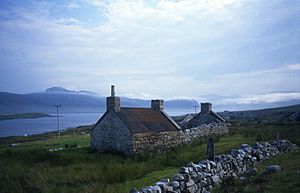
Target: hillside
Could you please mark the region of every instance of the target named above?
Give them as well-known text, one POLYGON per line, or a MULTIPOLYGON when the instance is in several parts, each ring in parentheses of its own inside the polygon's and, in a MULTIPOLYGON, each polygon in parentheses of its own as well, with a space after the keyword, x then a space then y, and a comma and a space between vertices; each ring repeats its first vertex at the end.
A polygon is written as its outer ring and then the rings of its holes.
POLYGON ((264 109, 259 110, 239 111, 226 111, 219 113, 221 116, 230 121, 234 121, 238 119, 239 121, 243 120, 249 122, 247 123, 251 122, 260 124, 273 123, 287 123, 300 122, 300 104, 296 105, 295 105, 283 107, 264 109))
POLYGON ((227 96, 217 95, 203 95, 199 96, 200 101, 208 101, 213 102, 214 108, 217 111, 222 111, 226 110, 233 111, 239 111, 250 110, 265 109, 272 108, 289 106, 297 104, 300 104, 300 98, 298 97, 293 98, 283 97, 285 95, 293 95, 296 93, 290 92, 285 92, 281 93, 270 93, 259 95, 249 96, 231 95, 227 96))
MULTIPOLYGON (((45 92, 32 93, 28 94, 19 94, 4 92, 0 92, 0 113, 3 114, 28 113, 33 112, 42 112, 51 113, 55 112, 54 104, 61 104, 63 108, 62 109, 63 112, 93 112, 100 113, 105 111, 106 107, 106 97, 97 94, 89 91, 73 91, 69 90, 59 87, 48 88, 45 92)), ((193 100, 181 99, 177 99, 173 100, 169 100, 165 101, 165 106, 166 110, 173 111, 185 109, 187 112, 192 110, 192 106, 198 105, 197 101, 193 100)), ((150 107, 150 100, 134 99, 126 97, 121 97, 121 105, 125 107, 150 107)))
MULTIPOLYGON (((254 110, 238 111, 228 111, 220 112, 216 113, 218 114, 230 122, 241 122, 265 124, 268 123, 280 123, 278 124, 287 123, 291 123, 300 122, 300 104, 296 105, 289 106, 265 109, 254 110)), ((172 116, 173 119, 178 123, 180 123, 184 119, 188 117, 193 117, 197 114, 192 113, 188 114, 176 116, 172 116)))

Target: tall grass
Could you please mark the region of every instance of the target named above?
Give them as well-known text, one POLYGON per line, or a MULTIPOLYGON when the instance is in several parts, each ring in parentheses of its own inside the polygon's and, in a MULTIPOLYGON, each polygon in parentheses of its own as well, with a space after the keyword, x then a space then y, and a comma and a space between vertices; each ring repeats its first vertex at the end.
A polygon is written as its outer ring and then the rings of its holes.
POLYGON ((299 173, 300 167, 299 162, 300 164, 300 151, 295 151, 297 152, 292 152, 280 154, 265 161, 258 165, 258 174, 252 177, 248 177, 247 179, 242 181, 235 179, 231 178, 226 180, 222 182, 221 186, 213 190, 213 193, 251 193, 255 192, 268 193, 280 193, 284 192, 295 193, 300 193, 300 178, 299 173), (282 167, 282 171, 274 174, 265 176, 260 174, 265 171, 266 166, 273 164, 278 164, 282 167))
MULTIPOLYGON (((176 173, 179 167, 186 164, 191 161, 199 161, 205 157, 205 140, 199 140, 189 144, 179 146, 166 153, 158 155, 144 155, 133 157, 125 157, 121 155, 103 154, 91 152, 89 149, 89 136, 76 136, 65 136, 60 139, 51 139, 44 141, 38 141, 26 143, 15 147, 0 146, 0 177, 1 181, 0 192, 5 193, 12 192, 16 193, 23 192, 59 192, 63 193, 68 192, 91 192, 112 193, 116 192, 120 193, 129 191, 131 187, 136 186, 140 187, 147 185, 153 181, 158 180, 164 177, 169 177, 176 173), (49 149, 53 148, 64 147, 66 143, 80 143, 81 148, 68 148, 62 151, 50 152, 49 149)), ((240 141, 246 141, 246 138, 239 135, 221 138, 217 144, 219 151, 225 151, 231 147, 240 145, 240 141)))
MULTIPOLYGON (((133 187, 142 187, 153 184, 156 181, 166 177, 170 177, 177 172, 179 167, 185 165, 191 161, 196 162, 205 158, 206 143, 206 139, 196 141, 191 144, 181 145, 165 153, 158 155, 144 155, 133 157, 126 157, 121 155, 105 154, 91 152, 89 148, 89 135, 64 135, 59 139, 52 137, 46 140, 42 140, 27 142, 14 147, 10 147, 6 144, 0 145, 0 193, 58 193, 79 192, 100 193, 122 193, 128 192, 133 187), (51 149, 62 147, 68 147, 61 151, 48 151, 51 149)), ((238 126, 234 124, 230 127, 230 135, 217 139, 216 150, 217 154, 225 153, 231 149, 237 147, 243 143, 252 143, 259 138, 263 140, 270 140, 275 138, 275 133, 279 128, 282 138, 286 136, 295 141, 299 140, 299 132, 298 125, 280 126, 258 126, 246 125, 238 126)))
POLYGON ((230 135, 240 134, 246 137, 256 138, 254 139, 257 141, 265 141, 274 140, 276 137, 276 133, 279 132, 281 140, 282 139, 288 139, 294 143, 300 145, 300 124, 299 122, 282 125, 283 124, 250 124, 246 122, 239 123, 235 122, 234 121, 232 125, 230 128, 230 135))

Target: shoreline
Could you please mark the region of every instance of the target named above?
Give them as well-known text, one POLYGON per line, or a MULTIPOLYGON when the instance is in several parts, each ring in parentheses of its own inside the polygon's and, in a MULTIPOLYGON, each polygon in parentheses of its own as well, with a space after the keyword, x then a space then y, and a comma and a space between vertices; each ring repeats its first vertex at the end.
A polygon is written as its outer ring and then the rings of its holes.
MULTIPOLYGON (((16 136, 0 137, 0 145, 4 144, 21 143, 30 142, 32 141, 45 140, 53 138, 57 138, 57 131, 48 131, 50 132, 38 133, 40 134, 35 134, 24 136, 16 136)), ((76 127, 72 127, 61 130, 60 131, 60 136, 71 135, 77 134, 84 135, 85 135, 90 133, 90 129, 95 125, 93 124, 89 125, 84 125, 76 127)))
POLYGON ((46 113, 21 113, 19 114, 0 114, 0 121, 10 120, 23 119, 32 119, 46 117, 57 117, 46 113))

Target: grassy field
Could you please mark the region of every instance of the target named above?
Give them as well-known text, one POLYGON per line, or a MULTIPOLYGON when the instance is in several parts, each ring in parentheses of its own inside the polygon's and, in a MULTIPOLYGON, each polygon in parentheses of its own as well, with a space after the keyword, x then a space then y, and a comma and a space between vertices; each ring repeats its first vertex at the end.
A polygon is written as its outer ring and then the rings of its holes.
POLYGON ((299 146, 300 142, 300 123, 298 122, 291 123, 285 124, 254 124, 246 122, 237 121, 235 120, 230 128, 230 133, 231 135, 240 134, 246 137, 255 138, 256 141, 264 141, 271 140, 275 139, 276 135, 276 132, 279 132, 281 140, 282 139, 288 139, 294 143, 298 144, 299 146))
MULTIPOLYGON (((300 152, 299 150, 295 152, 282 153, 259 164, 257 168, 258 170, 258 174, 243 181, 230 179, 225 182, 223 182, 221 186, 215 189, 214 189, 213 193, 252 193, 256 192, 263 193, 283 193, 287 192, 292 193, 296 193, 300 192, 300 152), (281 172, 271 175, 265 176, 261 175, 268 165, 272 165, 275 164, 279 164, 283 168, 281 172)), ((238 120, 233 120, 230 129, 230 135, 235 135, 239 134, 247 138, 253 138, 257 141, 269 141, 275 138, 276 132, 280 132, 280 139, 288 139, 299 146, 300 144, 300 126, 299 122, 286 123, 260 124, 255 124, 250 121, 246 119, 240 119, 238 120)))
MULTIPOLYGON (((197 141, 189 145, 182 145, 173 149, 166 153, 159 155, 148 155, 133 157, 125 157, 120 155, 102 154, 91 152, 89 148, 89 135, 76 132, 68 132, 59 139, 54 136, 48 138, 44 135, 33 137, 28 140, 22 138, 7 138, 0 143, 0 193, 19 193, 23 192, 38 193, 42 192, 53 193, 81 192, 94 193, 127 193, 133 187, 142 187, 150 185, 162 178, 170 177, 176 173, 179 167, 185 165, 191 161, 199 161, 205 157, 205 139, 197 141), (22 143, 15 146, 7 145, 12 142, 16 143, 20 139, 22 143)), ((264 126, 233 123, 230 128, 230 135, 219 138, 216 144, 216 150, 218 154, 227 152, 232 148, 237 147, 243 143, 252 143, 258 139, 269 140, 274 139, 275 132, 279 130, 282 136, 286 136, 299 145, 300 133, 299 124, 285 125, 262 125, 264 126)), ((281 181, 274 177, 269 178, 263 183, 259 184, 260 190, 256 189, 256 179, 248 182, 248 185, 241 185, 245 191, 251 192, 270 192, 273 184, 282 187, 295 186, 299 188, 299 184, 294 181, 284 181, 285 177, 283 172, 294 172, 300 170, 299 163, 299 153, 287 153, 274 158, 270 162, 282 163, 285 169, 278 175, 283 175, 281 181), (293 160, 293 167, 287 167, 286 164, 293 160)), ((290 176, 299 181, 299 173, 290 176)), ((294 188, 291 190, 298 190, 294 188)))
POLYGON ((261 163, 258 167, 258 173, 256 176, 250 177, 243 181, 239 180, 229 179, 222 183, 220 187, 214 189, 212 193, 252 193, 256 192, 263 193, 283 193, 287 192, 292 193, 300 193, 300 165, 299 167, 300 160, 300 151, 295 152, 291 152, 280 154, 261 163), (274 164, 278 164, 282 167, 282 171, 275 174, 265 176, 261 174, 265 171, 267 165, 272 165, 274 164))

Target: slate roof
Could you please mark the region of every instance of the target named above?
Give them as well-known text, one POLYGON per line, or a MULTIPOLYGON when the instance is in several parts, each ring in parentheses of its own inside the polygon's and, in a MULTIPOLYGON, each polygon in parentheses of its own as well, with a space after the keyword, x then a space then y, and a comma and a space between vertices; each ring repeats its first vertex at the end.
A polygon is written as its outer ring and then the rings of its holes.
POLYGON ((150 108, 132 108, 122 107, 120 112, 114 112, 127 126, 133 133, 159 132, 168 131, 176 131, 180 130, 180 127, 163 111, 157 111, 150 108))

